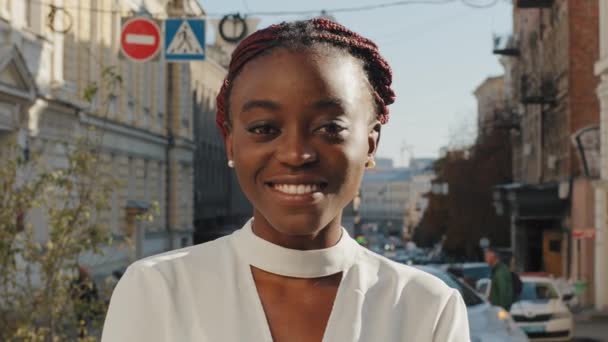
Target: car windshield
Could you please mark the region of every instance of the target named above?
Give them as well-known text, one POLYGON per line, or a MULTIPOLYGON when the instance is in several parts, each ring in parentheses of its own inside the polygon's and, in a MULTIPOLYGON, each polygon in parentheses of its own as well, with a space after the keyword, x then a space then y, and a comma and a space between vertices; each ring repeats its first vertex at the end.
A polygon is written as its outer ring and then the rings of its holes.
POLYGON ((549 283, 544 283, 530 282, 524 281, 522 291, 520 298, 522 300, 546 300, 555 299, 559 298, 557 293, 554 287, 549 283))
POLYGON ((423 270, 439 278, 452 288, 457 289, 460 293, 467 307, 478 305, 483 303, 484 301, 476 292, 467 285, 463 284, 463 283, 453 276, 444 272, 438 270, 424 267, 423 270))
POLYGON ((464 267, 463 270, 463 275, 466 277, 476 280, 487 278, 491 278, 491 271, 490 267, 486 266, 476 266, 474 267, 464 267))

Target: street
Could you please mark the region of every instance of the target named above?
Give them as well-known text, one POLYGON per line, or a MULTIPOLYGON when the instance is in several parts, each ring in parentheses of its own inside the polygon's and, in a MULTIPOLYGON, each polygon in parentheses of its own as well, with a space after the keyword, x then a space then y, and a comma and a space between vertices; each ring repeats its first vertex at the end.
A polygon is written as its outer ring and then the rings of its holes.
POLYGON ((575 328, 575 334, 574 342, 604 342, 608 341, 608 317, 600 317, 591 319, 589 318, 581 318, 577 317, 575 328))

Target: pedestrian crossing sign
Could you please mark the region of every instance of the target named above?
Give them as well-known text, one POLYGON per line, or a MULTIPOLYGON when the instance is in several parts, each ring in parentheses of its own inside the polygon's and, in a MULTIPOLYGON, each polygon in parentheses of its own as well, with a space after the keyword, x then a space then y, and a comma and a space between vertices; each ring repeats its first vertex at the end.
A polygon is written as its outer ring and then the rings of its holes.
POLYGON ((196 60, 205 60, 205 21, 202 19, 166 19, 165 24, 164 54, 167 62, 186 62, 196 60))

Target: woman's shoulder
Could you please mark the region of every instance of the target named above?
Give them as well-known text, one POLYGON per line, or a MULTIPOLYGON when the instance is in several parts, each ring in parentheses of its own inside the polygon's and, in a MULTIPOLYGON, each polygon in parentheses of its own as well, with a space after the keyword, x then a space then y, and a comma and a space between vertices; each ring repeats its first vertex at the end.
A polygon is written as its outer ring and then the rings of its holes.
POLYGON ((440 279, 433 275, 417 267, 403 264, 393 261, 385 257, 368 250, 365 250, 362 254, 361 261, 369 271, 375 274, 376 280, 379 284, 387 284, 398 289, 411 295, 419 294, 427 298, 435 297, 438 298, 445 298, 453 295, 454 289, 451 288, 440 279))
POLYGON ((229 235, 212 241, 165 252, 143 258, 131 264, 127 269, 125 274, 137 274, 141 277, 160 277, 166 280, 174 279, 178 276, 186 276, 191 273, 195 269, 199 272, 211 272, 215 269, 220 269, 220 262, 230 257, 229 235))

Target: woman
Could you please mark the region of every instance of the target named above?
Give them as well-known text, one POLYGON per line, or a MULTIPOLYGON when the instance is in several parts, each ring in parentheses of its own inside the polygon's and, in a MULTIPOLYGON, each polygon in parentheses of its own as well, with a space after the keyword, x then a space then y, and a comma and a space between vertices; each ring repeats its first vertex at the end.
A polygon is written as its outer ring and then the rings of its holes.
POLYGON ((279 24, 254 33, 240 44, 233 54, 229 72, 219 95, 217 121, 224 135, 229 167, 234 168, 242 189, 254 207, 253 219, 232 235, 210 242, 138 261, 129 267, 113 294, 103 333, 103 341, 276 341, 368 341, 372 342, 409 341, 469 341, 465 307, 459 293, 428 274, 390 261, 358 245, 341 226, 342 211, 356 195, 365 168, 373 167, 382 123, 388 120, 387 106, 394 101, 390 68, 373 43, 340 25, 324 19, 313 20, 279 24))

